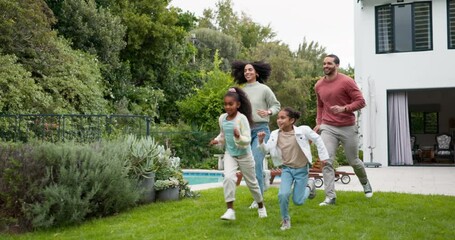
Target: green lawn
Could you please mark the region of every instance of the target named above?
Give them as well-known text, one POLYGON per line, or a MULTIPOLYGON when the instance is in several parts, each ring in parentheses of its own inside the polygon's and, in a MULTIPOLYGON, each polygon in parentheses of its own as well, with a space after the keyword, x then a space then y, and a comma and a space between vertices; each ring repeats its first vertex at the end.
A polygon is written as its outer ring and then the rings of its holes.
POLYGON ((202 191, 200 197, 196 199, 187 199, 177 202, 159 203, 138 207, 128 212, 107 218, 89 221, 82 225, 20 235, 0 235, 0 239, 175 239, 179 240, 184 239, 453 239, 455 235, 455 197, 418 195, 376 192, 373 198, 367 200, 361 192, 338 192, 337 206, 318 207, 318 203, 324 199, 323 192, 319 190, 316 199, 307 202, 302 206, 291 205, 292 229, 285 231, 280 230, 280 216, 276 188, 269 189, 265 195, 266 204, 269 217, 265 219, 258 219, 256 210, 247 209, 253 198, 246 187, 238 187, 236 209, 237 220, 232 222, 223 221, 218 218, 226 211, 221 188, 202 191))

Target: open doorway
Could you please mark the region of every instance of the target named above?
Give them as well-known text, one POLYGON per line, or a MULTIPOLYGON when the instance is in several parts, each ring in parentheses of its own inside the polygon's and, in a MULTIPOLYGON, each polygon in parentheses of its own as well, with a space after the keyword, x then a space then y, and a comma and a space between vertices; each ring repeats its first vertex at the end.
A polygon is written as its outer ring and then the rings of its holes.
POLYGON ((388 111, 389 165, 393 166, 406 165, 429 165, 440 166, 455 165, 454 147, 455 129, 455 88, 445 88, 441 89, 419 89, 392 91, 388 91, 388 111))

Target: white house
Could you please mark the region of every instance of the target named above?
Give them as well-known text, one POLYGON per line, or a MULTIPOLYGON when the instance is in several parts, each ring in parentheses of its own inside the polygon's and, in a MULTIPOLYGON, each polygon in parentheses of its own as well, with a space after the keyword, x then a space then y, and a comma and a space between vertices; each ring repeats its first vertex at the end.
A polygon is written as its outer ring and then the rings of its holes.
POLYGON ((455 0, 437 0, 429 1, 407 0, 355 0, 355 78, 364 93, 368 106, 361 112, 361 126, 363 138, 364 162, 371 162, 370 153, 372 149, 374 163, 378 162, 385 166, 428 164, 444 165, 453 164, 453 157, 446 159, 433 159, 435 138, 440 132, 455 135, 455 0), (420 150, 413 156, 410 140, 410 135, 415 136, 420 150))

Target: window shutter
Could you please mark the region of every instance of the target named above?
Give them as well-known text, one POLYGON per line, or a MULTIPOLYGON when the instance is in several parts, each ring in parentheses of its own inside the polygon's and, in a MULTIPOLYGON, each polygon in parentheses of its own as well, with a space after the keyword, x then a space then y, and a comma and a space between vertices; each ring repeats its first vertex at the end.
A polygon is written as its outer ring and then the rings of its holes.
POLYGON ((430 16, 431 11, 429 3, 425 2, 426 3, 414 3, 414 42, 415 40, 414 46, 415 50, 427 50, 432 48, 431 30, 431 14, 430 16))
POLYGON ((455 0, 449 0, 448 3, 448 24, 449 44, 449 48, 455 48, 455 0))
POLYGON ((393 47, 392 42, 392 22, 391 9, 391 5, 385 5, 387 6, 383 6, 377 7, 377 52, 382 53, 388 52, 392 52, 393 47))

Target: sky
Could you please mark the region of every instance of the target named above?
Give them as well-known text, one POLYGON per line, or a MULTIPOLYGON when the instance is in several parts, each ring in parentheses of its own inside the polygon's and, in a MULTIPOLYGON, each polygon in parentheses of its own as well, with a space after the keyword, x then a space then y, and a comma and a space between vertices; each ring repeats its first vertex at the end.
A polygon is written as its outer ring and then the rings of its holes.
MULTIPOLYGON (((291 50, 295 51, 305 37, 308 42, 313 41, 318 42, 321 46, 326 47, 326 52, 338 55, 341 61, 341 66, 346 68, 349 64, 354 67, 354 8, 355 0, 313 0, 309 1, 301 0, 232 0, 233 4, 233 8, 236 13, 244 12, 256 22, 262 25, 270 24, 272 28, 277 34, 275 40, 279 40, 289 45, 291 50)), ((216 9, 217 0, 172 0, 170 5, 192 12, 198 17, 202 16, 202 11, 207 8, 216 9)))

